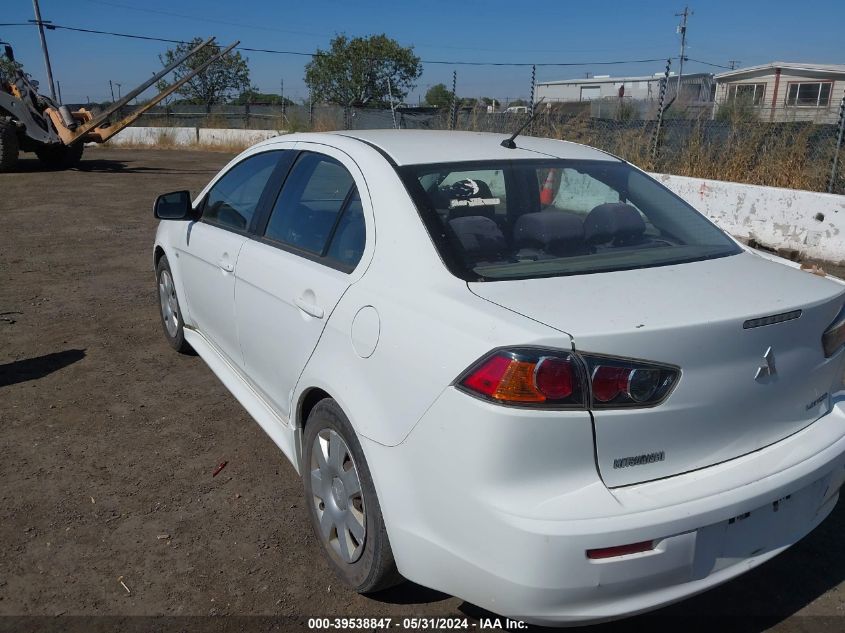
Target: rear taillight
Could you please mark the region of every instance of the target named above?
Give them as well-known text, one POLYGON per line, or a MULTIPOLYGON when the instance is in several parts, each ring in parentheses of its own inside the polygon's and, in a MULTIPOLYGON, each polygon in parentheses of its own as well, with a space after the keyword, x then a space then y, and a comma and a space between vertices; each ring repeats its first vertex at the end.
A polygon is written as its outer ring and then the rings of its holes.
POLYGON ((837 353, 845 344, 845 306, 843 306, 833 323, 825 332, 822 337, 822 343, 826 359, 837 353))
POLYGON ((653 406, 663 401, 670 393, 677 381, 680 371, 676 368, 645 361, 632 360, 562 351, 531 348, 514 348, 497 351, 479 361, 457 380, 457 385, 464 390, 492 401, 519 406, 582 408, 609 408, 653 406))
POLYGON ((583 367, 573 353, 529 348, 515 348, 496 352, 480 361, 463 375, 457 383, 460 387, 482 397, 502 403, 526 406, 576 407, 583 408, 586 401, 584 385, 583 367))
POLYGON ((669 395, 677 381, 680 373, 677 368, 645 361, 622 359, 607 356, 583 355, 591 379, 592 407, 597 408, 638 407, 653 406, 660 403, 669 395))

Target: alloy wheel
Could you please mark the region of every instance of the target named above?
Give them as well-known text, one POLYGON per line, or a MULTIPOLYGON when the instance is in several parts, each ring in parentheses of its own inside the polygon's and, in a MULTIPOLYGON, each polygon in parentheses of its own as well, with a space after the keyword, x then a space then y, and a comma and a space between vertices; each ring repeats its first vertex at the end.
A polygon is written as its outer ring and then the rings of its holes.
POLYGON ((312 447, 310 464, 311 489, 321 537, 344 562, 351 564, 358 560, 363 552, 366 534, 364 503, 359 475, 350 450, 343 437, 331 428, 319 430, 312 447))
POLYGON ((174 285, 172 278, 168 270, 163 270, 160 275, 159 280, 159 292, 162 317, 167 331, 170 337, 174 337, 177 335, 179 323, 179 308, 174 285))

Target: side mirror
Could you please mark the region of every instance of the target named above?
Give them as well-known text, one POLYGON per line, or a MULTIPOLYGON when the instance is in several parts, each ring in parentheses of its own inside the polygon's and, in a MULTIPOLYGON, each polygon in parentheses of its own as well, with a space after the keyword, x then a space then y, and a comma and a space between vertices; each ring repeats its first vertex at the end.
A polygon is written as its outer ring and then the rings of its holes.
POLYGON ((178 191, 170 193, 159 195, 156 200, 154 206, 154 216, 159 219, 164 220, 189 220, 193 218, 193 210, 191 204, 191 200, 189 191, 178 191))

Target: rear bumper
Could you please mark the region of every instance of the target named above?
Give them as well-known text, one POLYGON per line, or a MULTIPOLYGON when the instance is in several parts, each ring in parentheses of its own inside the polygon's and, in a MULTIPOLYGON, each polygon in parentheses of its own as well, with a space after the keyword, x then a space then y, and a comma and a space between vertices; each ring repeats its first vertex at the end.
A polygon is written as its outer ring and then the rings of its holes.
POLYGON ((845 393, 835 403, 831 412, 806 429, 761 451, 695 472, 625 488, 607 489, 596 475, 589 415, 577 412, 536 413, 494 406, 449 389, 431 408, 402 445, 388 449, 365 440, 364 448, 374 476, 399 570, 412 581, 450 593, 493 612, 538 623, 605 620, 650 610, 705 590, 755 567, 795 543, 820 523, 835 506, 845 475, 845 393), (586 550, 655 540, 653 551, 600 560, 587 559, 586 550), (391 473, 390 482, 379 480, 378 473, 391 473))

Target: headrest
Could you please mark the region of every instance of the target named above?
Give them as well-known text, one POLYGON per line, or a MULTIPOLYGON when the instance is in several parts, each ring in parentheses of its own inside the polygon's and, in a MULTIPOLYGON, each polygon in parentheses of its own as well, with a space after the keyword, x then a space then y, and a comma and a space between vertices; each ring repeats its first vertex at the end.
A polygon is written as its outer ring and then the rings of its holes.
POLYGON ((476 216, 484 216, 492 219, 495 213, 495 206, 500 200, 493 196, 489 185, 482 180, 464 179, 439 189, 439 197, 445 198, 443 206, 449 209, 449 219, 476 216))
POLYGON ((572 246, 583 243, 584 237, 584 228, 581 219, 575 215, 559 211, 544 211, 521 215, 514 226, 514 241, 517 247, 524 248, 539 248, 554 253, 561 250, 572 250, 572 246))
POLYGON ((492 220, 483 216, 467 216, 449 220, 449 226, 456 236, 467 255, 475 259, 499 255, 507 252, 507 245, 504 236, 496 223, 492 220))
POLYGON ((588 243, 593 245, 606 243, 612 241, 617 244, 623 244, 638 241, 646 230, 646 225, 638 211, 633 207, 624 203, 606 203, 597 206, 588 214, 584 221, 585 238, 588 243))

